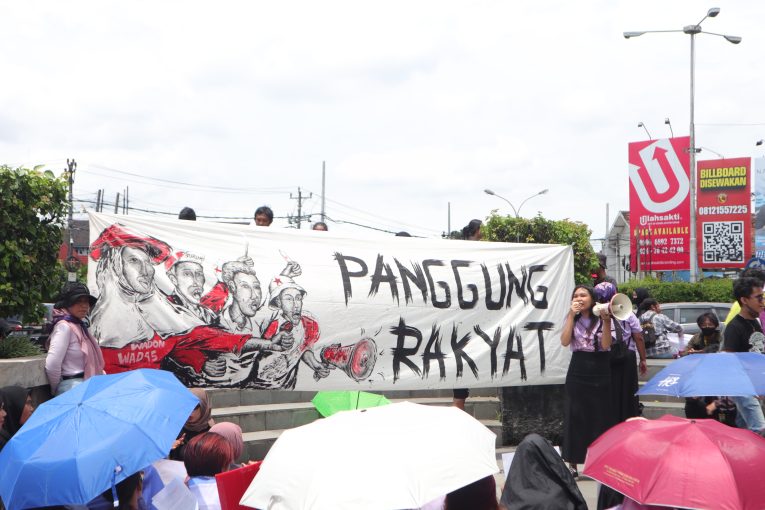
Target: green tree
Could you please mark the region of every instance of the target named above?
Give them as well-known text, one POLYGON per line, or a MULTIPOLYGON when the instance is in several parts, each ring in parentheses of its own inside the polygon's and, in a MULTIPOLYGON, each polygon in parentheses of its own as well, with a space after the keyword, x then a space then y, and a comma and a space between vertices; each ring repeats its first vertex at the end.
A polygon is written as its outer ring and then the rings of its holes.
POLYGON ((23 315, 27 318, 39 318, 41 311, 38 307, 45 296, 53 295, 61 283, 57 263, 57 254, 62 241, 62 230, 67 210, 67 185, 64 178, 56 178, 52 172, 36 169, 14 168, 1 164, 0 169, 0 316, 23 315))
POLYGON ((550 244, 562 244, 571 246, 573 251, 575 279, 576 283, 592 283, 591 272, 597 265, 597 257, 589 241, 591 232, 586 224, 568 220, 548 220, 539 215, 531 219, 502 216, 493 211, 482 229, 483 238, 491 241, 550 244))

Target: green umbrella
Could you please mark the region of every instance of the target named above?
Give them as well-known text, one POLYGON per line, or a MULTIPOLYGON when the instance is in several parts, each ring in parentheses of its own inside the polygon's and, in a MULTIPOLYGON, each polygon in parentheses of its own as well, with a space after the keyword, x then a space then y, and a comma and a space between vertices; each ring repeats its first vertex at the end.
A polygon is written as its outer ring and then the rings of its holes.
POLYGON ((340 411, 356 409, 361 409, 380 406, 390 404, 390 402, 385 396, 361 391, 321 391, 316 394, 312 401, 315 407, 322 416, 328 417, 340 411))

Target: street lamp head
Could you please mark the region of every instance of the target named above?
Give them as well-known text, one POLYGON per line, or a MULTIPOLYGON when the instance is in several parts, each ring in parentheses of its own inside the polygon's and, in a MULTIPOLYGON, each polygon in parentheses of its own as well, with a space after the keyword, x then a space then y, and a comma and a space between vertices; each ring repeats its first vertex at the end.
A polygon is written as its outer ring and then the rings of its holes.
POLYGON ((545 189, 541 190, 538 194, 539 195, 543 195, 549 192, 549 189, 545 189))
POLYGON ((714 8, 710 8, 707 13, 707 17, 716 17, 720 12, 720 8, 716 7, 712 7, 714 8))
POLYGON ((485 189, 484 192, 489 195, 495 195, 495 194, 492 190, 488 189, 485 189))
POLYGON ((683 33, 690 35, 693 35, 701 33, 702 29, 700 25, 688 25, 684 27, 683 28, 683 33))
POLYGON ((743 39, 739 36, 723 35, 724 38, 729 42, 733 44, 739 44, 742 40, 743 39))
POLYGON ((646 32, 633 31, 629 32, 623 32, 624 39, 628 39, 632 37, 637 37, 642 35, 646 32))
POLYGON ((765 140, 761 139, 757 141, 755 145, 758 146, 762 146, 765 141, 765 140))
POLYGON ((665 122, 664 120, 665 125, 670 125, 670 120, 669 118, 665 118, 665 122))
POLYGON ((643 122, 639 122, 637 126, 638 127, 645 127, 643 122))

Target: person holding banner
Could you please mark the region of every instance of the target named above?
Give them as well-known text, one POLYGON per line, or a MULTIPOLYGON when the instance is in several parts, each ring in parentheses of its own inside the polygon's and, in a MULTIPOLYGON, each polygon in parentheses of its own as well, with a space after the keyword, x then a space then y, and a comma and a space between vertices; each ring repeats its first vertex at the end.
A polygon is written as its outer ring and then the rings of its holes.
MULTIPOLYGON (((482 231, 481 233, 482 222, 477 219, 472 219, 462 230, 462 235, 464 240, 477 241, 482 238, 482 231)), ((466 400, 469 395, 469 389, 461 388, 457 389, 453 389, 453 406, 458 408, 464 411, 466 400)))
POLYGON ((611 317, 607 307, 603 309, 599 317, 593 313, 596 300, 593 288, 585 285, 577 285, 574 290, 570 308, 566 318, 561 337, 561 345, 571 348, 572 356, 565 381, 564 434, 562 448, 562 458, 568 462, 573 475, 578 477, 577 464, 584 463, 587 447, 600 435, 614 424, 610 393, 611 371, 609 350, 612 342, 611 331, 611 317))

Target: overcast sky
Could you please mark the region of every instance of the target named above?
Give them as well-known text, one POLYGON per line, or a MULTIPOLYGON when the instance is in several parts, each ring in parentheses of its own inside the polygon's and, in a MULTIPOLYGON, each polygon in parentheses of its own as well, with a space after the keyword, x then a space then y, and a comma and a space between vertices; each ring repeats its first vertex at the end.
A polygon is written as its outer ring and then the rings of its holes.
MULTIPOLYGON (((482 193, 488 187, 517 205, 547 187, 550 193, 529 199, 519 213, 586 222, 597 239, 605 233, 607 203, 612 214, 628 208, 627 143, 648 138, 637 122, 644 122, 653 139, 670 135, 664 119, 669 116, 675 135, 688 135, 690 42, 685 34, 649 34, 625 41, 622 31, 679 29, 699 21, 710 7, 721 7, 720 16, 704 21, 704 30, 744 37, 740 46, 710 35, 697 36, 696 113, 698 145, 731 157, 765 155, 754 143, 765 136, 765 29, 765 2, 758 0, 717 1, 530 1, 314 2, 0 2, 0 163, 63 169, 68 157, 79 162, 74 194, 81 200, 95 200, 97 189, 106 188, 107 201, 129 186, 131 207, 174 212, 188 204, 200 215, 250 218, 257 205, 270 204, 278 217, 296 213, 297 187, 314 197, 304 202, 304 211, 319 219, 322 161, 326 161, 326 212, 330 218, 435 238, 447 229, 447 204, 451 202, 451 225, 454 230, 497 209, 504 214, 512 212, 506 202, 482 193)), ((329 222, 331 230, 361 233, 361 228, 329 222)), ((706 149, 700 159, 716 158, 706 149)))

